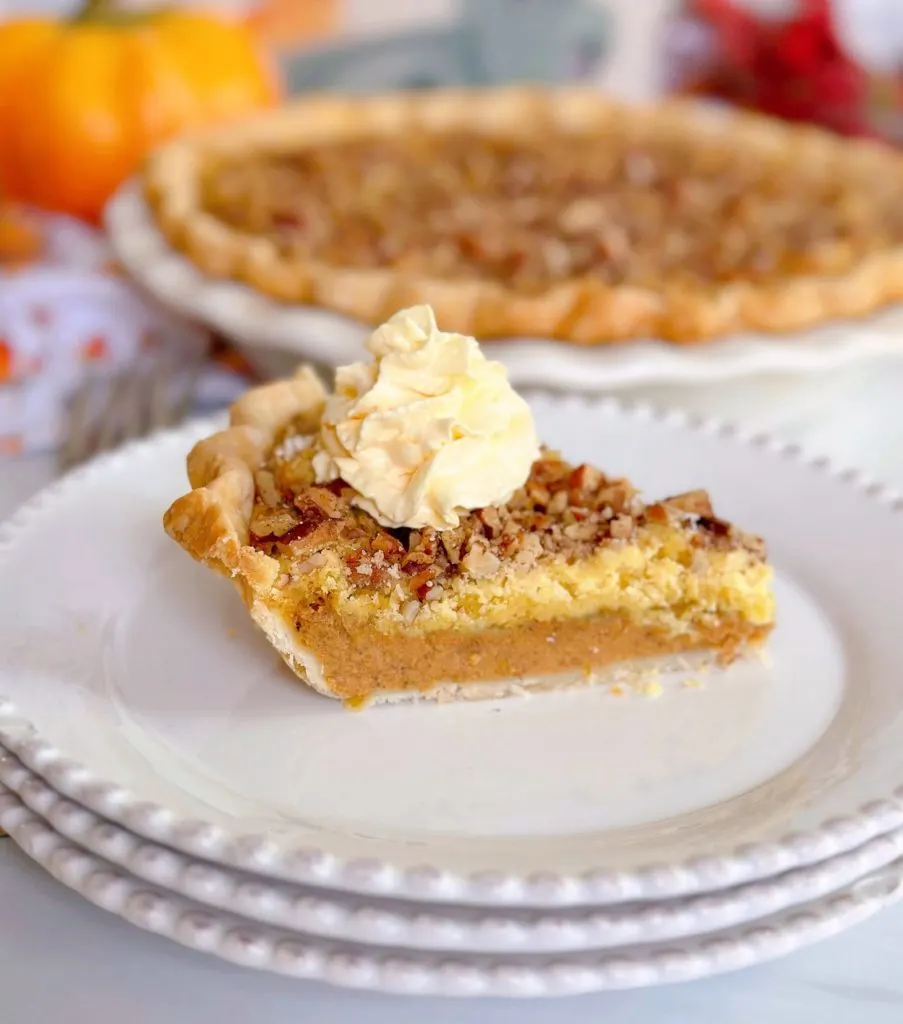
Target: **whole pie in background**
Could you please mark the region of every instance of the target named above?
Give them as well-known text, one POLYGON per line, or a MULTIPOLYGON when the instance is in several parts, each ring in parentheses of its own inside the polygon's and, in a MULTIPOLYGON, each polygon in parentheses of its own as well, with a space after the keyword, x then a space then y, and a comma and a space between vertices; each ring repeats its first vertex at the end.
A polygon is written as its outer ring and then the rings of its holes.
POLYGON ((317 305, 375 325, 402 306, 428 301, 445 328, 489 339, 530 336, 592 344, 649 337, 690 344, 740 331, 785 332, 871 312, 903 297, 903 156, 879 143, 842 140, 824 131, 743 113, 706 110, 684 100, 643 108, 622 106, 591 92, 518 88, 388 95, 366 98, 310 97, 248 122, 168 145, 149 160, 144 173, 145 193, 163 234, 209 275, 240 280, 280 301, 317 305))

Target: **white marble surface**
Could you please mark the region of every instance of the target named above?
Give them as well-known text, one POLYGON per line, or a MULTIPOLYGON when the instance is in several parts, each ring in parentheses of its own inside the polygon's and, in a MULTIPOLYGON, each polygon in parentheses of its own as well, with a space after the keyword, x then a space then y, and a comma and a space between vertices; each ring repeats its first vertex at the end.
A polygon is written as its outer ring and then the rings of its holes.
MULTIPOLYGON (((231 967, 144 933, 90 905, 46 876, 5 840, 0 845, 0 1020, 5 1024, 121 1024, 207 1024, 250 1021, 258 1024, 445 1024, 464 1020, 490 1024, 675 1024, 762 1024, 900 1024, 903 1017, 903 903, 845 934, 774 963, 727 976, 654 990, 604 994, 553 1002, 461 1002, 397 998, 334 990, 231 967)), ((702 413, 724 415, 793 437, 810 447, 903 488, 903 361, 873 365, 801 381, 755 381, 707 391, 660 389, 643 395, 659 403, 689 406, 702 413)), ((0 463, 0 517, 6 514, 53 475, 52 459, 0 463)), ((796 510, 788 514, 812 515, 817 527, 817 510, 796 510)))

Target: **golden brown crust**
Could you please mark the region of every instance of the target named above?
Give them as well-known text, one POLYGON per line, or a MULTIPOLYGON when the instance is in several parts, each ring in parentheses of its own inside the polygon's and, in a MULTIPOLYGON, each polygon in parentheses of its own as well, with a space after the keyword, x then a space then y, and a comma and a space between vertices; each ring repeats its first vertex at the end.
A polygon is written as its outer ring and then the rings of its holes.
POLYGON ((314 430, 319 420, 325 398, 325 389, 312 369, 303 366, 293 378, 252 389, 230 408, 230 427, 199 442, 189 454, 187 461, 188 477, 193 490, 176 500, 164 515, 164 526, 168 534, 196 560, 234 579, 249 606, 255 598, 265 595, 275 582, 279 569, 277 561, 249 545, 249 527, 255 496, 254 472, 268 455, 278 432, 289 420, 309 418, 310 429, 314 430))
POLYGON ((302 430, 314 431, 320 420, 326 395, 323 384, 311 367, 300 367, 294 377, 251 389, 229 409, 230 427, 198 442, 187 456, 187 471, 192 490, 175 500, 163 517, 164 530, 194 559, 232 579, 253 620, 300 678, 325 696, 338 697, 316 671, 307 671, 305 657, 294 637, 286 637, 285 624, 267 599, 279 576, 279 561, 249 545, 249 528, 256 490, 255 473, 270 452, 279 433, 290 421, 302 430))
POLYGON ((583 90, 544 91, 518 87, 494 90, 388 95, 366 98, 306 98, 238 128, 233 126, 167 145, 149 160, 144 175, 146 195, 165 237, 209 275, 239 279, 278 300, 322 306, 375 325, 399 308, 429 301, 442 327, 486 339, 520 336, 548 337, 586 345, 643 337, 659 337, 678 343, 695 343, 738 331, 785 332, 835 319, 866 314, 903 297, 903 246, 890 246, 866 256, 852 268, 833 275, 812 273, 763 281, 750 280, 657 290, 629 285, 610 285, 588 278, 559 283, 536 295, 523 294, 493 280, 458 281, 425 279, 396 269, 344 269, 282 253, 271 240, 242 233, 204 211, 199 194, 200 171, 209 155, 265 148, 278 151, 376 133, 392 136, 415 130, 527 131, 533 136, 546 129, 588 131, 608 126, 669 136, 696 132, 701 150, 728 137, 734 147, 782 161, 797 171, 807 167, 862 179, 864 189, 877 177, 901 173, 903 158, 877 143, 840 140, 818 129, 789 125, 743 112, 719 113, 716 121, 702 121, 697 107, 677 100, 646 108, 625 107, 583 90))

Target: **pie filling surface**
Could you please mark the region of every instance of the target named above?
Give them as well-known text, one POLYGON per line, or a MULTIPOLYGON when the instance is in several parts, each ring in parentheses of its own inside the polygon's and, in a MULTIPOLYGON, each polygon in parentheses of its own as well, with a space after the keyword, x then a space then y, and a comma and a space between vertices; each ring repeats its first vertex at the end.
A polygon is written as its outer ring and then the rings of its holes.
POLYGON ((796 165, 782 153, 766 158, 725 141, 703 147, 691 133, 659 136, 611 129, 594 135, 551 131, 542 137, 492 137, 471 132, 360 138, 287 153, 259 153, 213 160, 203 173, 201 191, 204 210, 246 235, 270 238, 284 253, 345 268, 392 268, 423 277, 451 280, 490 279, 531 294, 572 278, 590 277, 606 284, 652 288, 727 284, 741 280, 765 283, 801 275, 844 273, 866 255, 903 242, 903 178, 889 175, 866 189, 858 176, 839 173, 830 165, 796 165))
POLYGON ((375 326, 402 306, 431 303, 447 328, 498 340, 525 336, 587 344, 655 338, 683 344, 744 332, 788 333, 839 318, 863 316, 903 297, 903 157, 889 147, 735 111, 704 115, 691 103, 628 108, 586 91, 519 88, 353 97, 307 97, 246 125, 233 125, 200 138, 176 140, 151 157, 144 171, 144 191, 162 233, 210 276, 239 279, 280 302, 326 307, 375 326))

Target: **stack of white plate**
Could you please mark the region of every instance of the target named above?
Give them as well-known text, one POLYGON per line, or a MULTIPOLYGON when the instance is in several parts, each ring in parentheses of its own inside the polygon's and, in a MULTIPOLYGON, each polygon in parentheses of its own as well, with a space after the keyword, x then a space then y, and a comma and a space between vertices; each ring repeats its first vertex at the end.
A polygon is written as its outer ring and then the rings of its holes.
POLYGON ((866 917, 903 893, 903 697, 899 628, 903 599, 903 504, 886 490, 763 437, 748 437, 725 425, 601 402, 536 397, 533 404, 542 437, 574 459, 590 459, 660 495, 709 484, 718 510, 767 538, 777 570, 779 621, 766 662, 744 663, 694 679, 669 675, 659 696, 609 685, 503 701, 390 706, 354 713, 299 686, 255 631, 229 585, 190 561, 161 531, 161 511, 184 489, 183 454, 212 424, 195 424, 105 457, 44 492, 0 530, 0 703, 0 823, 33 859, 94 902, 174 941, 250 966, 344 985, 407 993, 534 996, 656 984, 737 968, 789 952, 866 917))

